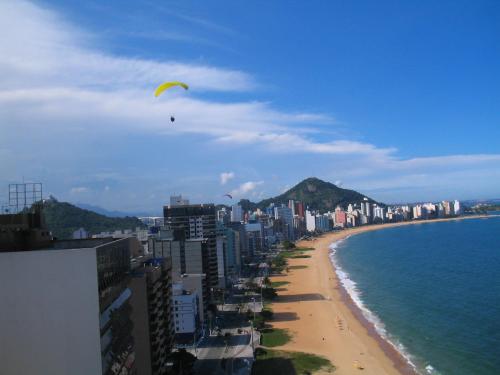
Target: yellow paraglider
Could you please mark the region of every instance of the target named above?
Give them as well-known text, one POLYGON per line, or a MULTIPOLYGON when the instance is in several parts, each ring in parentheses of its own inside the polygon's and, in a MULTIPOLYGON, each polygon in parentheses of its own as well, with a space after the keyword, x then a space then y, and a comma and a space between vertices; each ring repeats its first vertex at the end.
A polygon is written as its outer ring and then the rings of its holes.
POLYGON ((161 84, 156 88, 155 93, 155 97, 156 97, 160 96, 163 92, 175 86, 179 86, 185 89, 186 90, 188 90, 189 86, 186 84, 182 82, 178 81, 174 81, 170 82, 166 82, 161 84))

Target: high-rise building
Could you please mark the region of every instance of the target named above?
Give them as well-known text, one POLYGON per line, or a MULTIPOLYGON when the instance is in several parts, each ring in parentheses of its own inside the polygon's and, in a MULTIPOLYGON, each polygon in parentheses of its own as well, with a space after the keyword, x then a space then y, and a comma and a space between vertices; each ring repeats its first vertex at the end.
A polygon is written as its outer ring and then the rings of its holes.
POLYGON ((306 211, 306 217, 305 215, 306 221, 306 227, 307 231, 312 232, 314 232, 316 229, 316 223, 315 216, 311 211, 307 210, 306 211))
POLYGON ((227 226, 233 230, 238 233, 239 247, 239 251, 240 255, 238 256, 236 261, 238 262, 239 260, 240 267, 242 263, 243 265, 243 260, 244 258, 248 258, 250 256, 248 247, 247 234, 245 228, 245 224, 244 224, 240 222, 232 222, 227 225, 227 226))
POLYGON ((261 252, 264 248, 265 242, 263 227, 262 223, 259 222, 255 223, 251 223, 245 224, 245 229, 247 237, 249 253, 250 256, 254 256, 257 252, 261 252))
POLYGON ((335 226, 341 227, 345 227, 347 223, 347 216, 346 212, 340 207, 338 205, 335 210, 335 226))
POLYGON ((133 322, 133 328, 132 332, 136 349, 135 360, 138 374, 153 375, 160 375, 167 374, 167 358, 173 346, 174 336, 174 331, 172 305, 172 294, 171 261, 169 257, 164 258, 154 258, 141 261, 145 258, 134 259, 132 263, 132 276, 129 284, 132 294, 130 301, 132 309, 131 317, 133 322))
POLYGON ((27 251, 0 252, 0 273, 4 282, 0 283, 0 294, 2 298, 2 311, 0 315, 1 336, 3 345, 0 354, 2 374, 29 374, 42 372, 53 375, 74 374, 136 374, 135 348, 132 336, 132 327, 130 299, 132 293, 128 285, 130 274, 130 247, 135 238, 117 239, 102 239, 72 240, 54 242, 49 248, 27 251))
POLYGON ((374 222, 376 221, 380 223, 385 221, 385 209, 376 205, 375 205, 373 209, 373 218, 374 222))
POLYGON ((297 202, 299 201, 295 202, 295 214, 302 218, 304 218, 304 206, 302 202, 297 202))
POLYGON ((189 205, 189 200, 182 197, 182 195, 177 195, 179 196, 171 196, 170 199, 170 206, 173 207, 178 206, 182 206, 189 205))
POLYGON ((231 222, 242 222, 243 220, 243 211, 242 207, 238 204, 231 206, 231 222))
POLYGON ((288 208, 290 208, 292 212, 292 216, 295 216, 296 212, 295 211, 295 204, 294 200, 289 200, 288 203, 288 208))
POLYGON ((160 231, 158 237, 150 238, 148 246, 151 253, 155 258, 162 258, 166 257, 171 259, 172 267, 172 277, 174 284, 185 280, 185 274, 196 275, 203 275, 203 281, 197 287, 198 294, 200 298, 200 304, 203 313, 201 318, 202 320, 206 317, 209 300, 210 288, 205 279, 205 272, 206 268, 204 256, 208 253, 208 241, 205 239, 191 239, 185 240, 181 239, 175 240, 171 231, 160 231))
POLYGON ((217 233, 218 237, 222 237, 225 243, 225 251, 227 274, 229 276, 234 276, 239 275, 241 268, 241 255, 240 246, 239 231, 233 229, 224 225, 219 222, 217 226, 217 233))
POLYGON ((216 221, 215 206, 212 204, 190 205, 168 207, 164 207, 165 224, 166 228, 172 230, 174 240, 179 241, 193 239, 205 239, 207 248, 203 249, 202 256, 203 273, 206 274, 206 279, 208 288, 217 288, 219 284, 219 278, 217 254, 216 229, 216 221))
POLYGON ((225 238, 222 236, 217 236, 216 239, 217 264, 218 279, 217 288, 225 288, 226 286, 227 265, 226 244, 225 238))
POLYGON ((293 222, 293 217, 292 210, 288 207, 287 207, 283 205, 280 207, 274 207, 274 215, 276 220, 282 220, 286 225, 286 233, 283 233, 286 239, 291 241, 295 240, 294 232, 293 227, 294 229, 293 222))
POLYGON ((444 214, 445 216, 449 216, 453 214, 453 208, 449 201, 442 201, 442 205, 444 210, 444 214))
POLYGON ((217 221, 223 224, 225 224, 229 223, 230 219, 230 213, 224 206, 223 208, 217 211, 217 221))
POLYGON ((316 225, 315 223, 315 226, 317 231, 324 232, 330 231, 332 229, 331 220, 328 214, 319 215, 319 214, 315 216, 316 225))

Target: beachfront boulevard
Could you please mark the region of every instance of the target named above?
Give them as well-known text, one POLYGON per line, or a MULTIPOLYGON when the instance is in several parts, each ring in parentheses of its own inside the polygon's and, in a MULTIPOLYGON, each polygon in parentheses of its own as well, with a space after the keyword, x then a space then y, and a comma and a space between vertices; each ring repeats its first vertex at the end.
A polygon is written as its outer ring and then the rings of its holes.
MULTIPOLYGON (((223 329, 220 336, 214 335, 204 338, 198 345, 196 349, 189 349, 193 355, 196 351, 197 360, 194 367, 195 374, 203 375, 207 374, 219 375, 223 374, 246 375, 250 374, 253 361, 253 354, 251 338, 252 337, 251 327, 223 329), (228 332, 230 335, 228 339, 225 336, 228 332), (243 333, 238 335, 238 330, 243 333)), ((254 346, 257 346, 259 342, 259 334, 254 330, 254 346)))

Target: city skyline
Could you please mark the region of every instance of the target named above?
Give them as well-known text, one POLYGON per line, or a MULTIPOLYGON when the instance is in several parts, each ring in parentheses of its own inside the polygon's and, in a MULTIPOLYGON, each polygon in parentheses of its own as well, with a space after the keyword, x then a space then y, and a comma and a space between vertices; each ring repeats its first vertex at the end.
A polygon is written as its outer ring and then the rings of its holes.
POLYGON ((310 6, 285 4, 236 6, 223 2, 207 5, 174 2, 143 7, 121 2, 119 7, 92 2, 76 5, 58 1, 0 3, 0 78, 0 159, 0 184, 25 180, 43 181, 46 192, 61 200, 126 211, 153 210, 165 204, 171 194, 182 193, 195 202, 227 203, 224 193, 254 201, 278 195, 311 175, 341 185, 386 203, 497 198, 500 179, 500 160, 496 104, 499 98, 498 50, 493 41, 498 32, 494 2, 395 5, 390 3, 310 6), (159 82, 171 79, 183 79, 192 86, 188 93, 174 92, 169 98, 154 99, 152 91, 159 82), (177 119, 173 126, 168 119, 173 113, 177 119), (260 28, 253 27, 258 15, 260 28))

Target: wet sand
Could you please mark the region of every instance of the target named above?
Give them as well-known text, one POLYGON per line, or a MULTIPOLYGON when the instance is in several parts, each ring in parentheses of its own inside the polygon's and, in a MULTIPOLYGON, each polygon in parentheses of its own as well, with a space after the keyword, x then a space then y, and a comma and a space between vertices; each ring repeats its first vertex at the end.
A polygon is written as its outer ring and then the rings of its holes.
POLYGON ((275 317, 272 323, 273 327, 289 329, 293 336, 292 341, 278 349, 307 352, 327 357, 336 367, 335 374, 415 374, 414 370, 400 354, 389 343, 379 336, 371 323, 367 321, 339 282, 329 258, 329 247, 331 243, 355 234, 406 225, 424 224, 433 222, 465 219, 474 217, 461 217, 459 218, 409 222, 359 227, 326 234, 312 241, 303 241, 297 246, 314 247, 314 251, 305 252, 310 258, 289 259, 289 272, 282 275, 270 277, 272 281, 286 281, 290 283, 278 289, 278 297, 272 305, 275 317), (363 366, 362 370, 356 366, 363 366))

